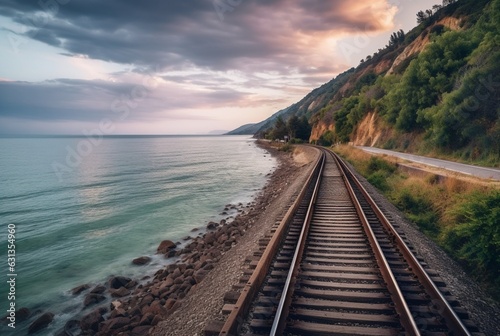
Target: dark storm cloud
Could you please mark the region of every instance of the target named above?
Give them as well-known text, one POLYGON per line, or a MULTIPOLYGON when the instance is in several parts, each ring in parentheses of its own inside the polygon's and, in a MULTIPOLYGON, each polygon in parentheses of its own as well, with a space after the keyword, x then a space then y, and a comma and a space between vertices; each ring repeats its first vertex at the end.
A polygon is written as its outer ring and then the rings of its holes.
POLYGON ((95 120, 104 117, 106 112, 110 110, 111 99, 131 91, 131 86, 122 84, 113 86, 99 81, 88 81, 65 79, 60 79, 39 83, 17 82, 0 82, 0 117, 7 117, 19 119, 42 120, 95 120))
POLYGON ((220 0, 160 1, 110 0, 106 1, 88 0, 59 0, 35 1, 3 0, 0 5, 0 14, 28 27, 28 31, 23 34, 48 44, 63 48, 70 54, 87 55, 91 58, 138 66, 180 69, 192 66, 222 71, 235 68, 286 71, 288 66, 297 66, 304 61, 296 56, 305 56, 308 51, 297 36, 304 35, 311 36, 340 32, 372 31, 384 28, 377 18, 385 16, 388 8, 385 0, 359 1, 355 3, 338 0, 274 0, 266 1, 248 0, 234 1, 220 0))
POLYGON ((211 108, 225 107, 231 102, 246 104, 251 95, 230 89, 221 89, 207 90, 196 93, 196 99, 193 99, 193 91, 162 85, 148 87, 141 84, 134 84, 114 83, 97 80, 92 81, 86 80, 58 79, 39 83, 15 82, 4 81, 0 83, 0 118, 11 118, 28 120, 53 121, 71 120, 76 121, 94 121, 104 118, 116 118, 124 107, 134 111, 128 118, 134 120, 157 118, 159 113, 166 117, 174 117, 178 115, 172 111, 186 109, 211 108))

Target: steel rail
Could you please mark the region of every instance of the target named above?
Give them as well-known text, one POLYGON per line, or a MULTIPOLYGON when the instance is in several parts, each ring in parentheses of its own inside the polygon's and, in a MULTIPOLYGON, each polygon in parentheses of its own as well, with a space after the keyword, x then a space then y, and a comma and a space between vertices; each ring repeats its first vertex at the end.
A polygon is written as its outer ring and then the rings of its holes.
POLYGON ((272 237, 250 278, 243 289, 237 301, 229 315, 219 334, 221 336, 230 336, 237 335, 237 330, 243 321, 243 317, 248 313, 251 304, 264 280, 273 258, 276 254, 276 252, 289 224, 292 220, 294 215, 307 192, 308 187, 313 180, 315 175, 321 167, 322 157, 321 150, 314 167, 308 177, 298 196, 293 204, 288 210, 272 237))
POLYGON ((296 277, 300 263, 301 262, 308 233, 321 182, 323 170, 325 165, 325 154, 322 150, 321 164, 311 200, 309 204, 305 219, 300 234, 290 267, 281 296, 271 330, 270 336, 281 335, 285 327, 289 304, 292 296, 296 277))
POLYGON ((377 217, 384 226, 393 236, 398 247, 411 268, 412 272, 414 272, 423 286, 433 299, 438 300, 441 310, 440 312, 444 318, 449 328, 457 335, 466 335, 470 336, 471 334, 452 308, 446 299, 427 273, 401 237, 387 218, 380 209, 373 199, 369 194, 346 164, 338 157, 338 155, 332 152, 332 153, 343 166, 344 170, 348 172, 352 180, 356 185, 375 213, 377 217))
POLYGON ((388 288, 395 306, 395 310, 400 316, 401 322, 405 330, 405 334, 415 336, 420 336, 421 334, 400 288, 388 262, 376 237, 361 206, 361 205, 352 187, 347 179, 345 170, 343 168, 338 157, 329 151, 340 169, 344 182, 353 202, 365 232, 375 254, 378 265, 383 278, 388 288))

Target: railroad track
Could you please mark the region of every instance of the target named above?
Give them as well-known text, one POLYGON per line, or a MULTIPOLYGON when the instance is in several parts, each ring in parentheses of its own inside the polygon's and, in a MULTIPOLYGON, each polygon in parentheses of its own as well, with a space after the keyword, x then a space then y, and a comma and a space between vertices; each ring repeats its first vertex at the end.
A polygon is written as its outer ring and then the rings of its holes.
POLYGON ((228 308, 229 315, 219 335, 444 335, 482 335, 468 318, 467 314, 450 294, 436 272, 427 267, 423 260, 418 260, 406 238, 375 203, 346 165, 330 151, 321 149, 321 156, 298 198, 259 255, 259 261, 242 287, 240 296, 228 308))

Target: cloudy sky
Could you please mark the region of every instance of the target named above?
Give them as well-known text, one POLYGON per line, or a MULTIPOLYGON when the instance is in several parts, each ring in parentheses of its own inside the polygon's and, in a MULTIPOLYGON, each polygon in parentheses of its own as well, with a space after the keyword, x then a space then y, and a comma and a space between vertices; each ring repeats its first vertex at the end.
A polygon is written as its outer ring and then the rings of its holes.
POLYGON ((401 29, 407 31, 416 25, 416 11, 432 7, 438 1, 388 0, 194 0, 40 0, 1 0, 0 8, 0 134, 81 134, 100 127, 114 134, 194 134, 233 129, 245 123, 258 122, 297 101, 314 88, 328 81, 386 44, 392 32, 401 29), (105 128, 110 122, 114 127, 105 128))

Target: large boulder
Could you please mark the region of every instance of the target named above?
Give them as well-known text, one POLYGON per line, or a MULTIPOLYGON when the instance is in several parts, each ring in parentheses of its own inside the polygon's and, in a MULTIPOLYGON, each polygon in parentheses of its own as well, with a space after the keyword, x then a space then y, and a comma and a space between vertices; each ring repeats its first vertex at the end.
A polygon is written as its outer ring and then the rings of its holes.
POLYGON ((207 224, 206 228, 207 226, 207 229, 212 230, 216 228, 219 224, 215 222, 211 221, 207 224))
POLYGON ((72 294, 76 296, 77 295, 78 295, 89 288, 91 287, 87 284, 85 284, 76 287, 71 290, 72 294))
POLYGON ((59 336, 58 335, 64 336, 80 334, 81 333, 80 322, 80 321, 72 319, 66 322, 64 327, 60 330, 58 334, 55 335, 59 336))
POLYGON ((143 257, 139 257, 132 260, 132 263, 135 265, 143 265, 148 264, 151 260, 151 258, 147 256, 141 256, 143 257))
POLYGON ((126 296, 130 294, 130 290, 124 287, 120 287, 119 289, 110 289, 111 296, 114 297, 122 297, 126 296))
POLYGON ((90 293, 95 294, 101 294, 105 292, 106 291, 106 287, 102 285, 97 285, 97 286, 93 288, 90 292, 90 293))
POLYGON ((54 318, 54 314, 49 312, 47 312, 43 314, 38 318, 29 326, 28 333, 31 334, 35 333, 45 328, 52 322, 54 318))
POLYGON ((121 287, 126 287, 128 283, 132 281, 130 278, 121 276, 117 276, 110 278, 108 282, 110 288, 114 289, 118 289, 121 287))
POLYGON ((99 327, 99 324, 104 320, 103 316, 102 311, 101 309, 96 309, 82 318, 80 322, 80 328, 84 331, 93 331, 97 332, 99 327))
POLYGON ((176 244, 173 242, 169 240, 165 240, 161 242, 157 249, 157 253, 160 254, 165 254, 172 250, 176 248, 176 244))
POLYGON ((24 307, 23 307, 18 310, 17 310, 15 314, 17 324, 26 320, 31 316, 31 312, 28 308, 24 307))
POLYGON ((105 300, 105 296, 101 294, 98 294, 90 293, 85 297, 84 302, 84 306, 87 307, 87 306, 101 302, 105 300))

